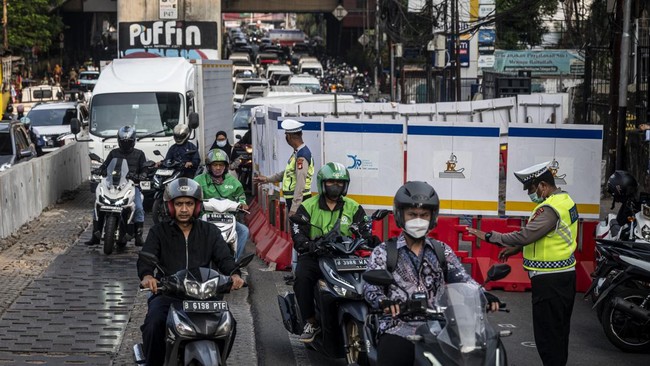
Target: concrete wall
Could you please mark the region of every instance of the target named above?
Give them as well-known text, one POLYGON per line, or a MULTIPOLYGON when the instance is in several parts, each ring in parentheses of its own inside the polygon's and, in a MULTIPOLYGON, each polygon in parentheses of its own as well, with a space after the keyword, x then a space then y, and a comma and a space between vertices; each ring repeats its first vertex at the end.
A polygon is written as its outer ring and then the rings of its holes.
POLYGON ((0 238, 6 238, 16 231, 24 224, 39 216, 43 209, 56 202, 64 191, 77 188, 90 174, 90 164, 88 164, 88 145, 84 143, 72 143, 56 151, 39 158, 14 166, 4 172, 0 173, 0 238))

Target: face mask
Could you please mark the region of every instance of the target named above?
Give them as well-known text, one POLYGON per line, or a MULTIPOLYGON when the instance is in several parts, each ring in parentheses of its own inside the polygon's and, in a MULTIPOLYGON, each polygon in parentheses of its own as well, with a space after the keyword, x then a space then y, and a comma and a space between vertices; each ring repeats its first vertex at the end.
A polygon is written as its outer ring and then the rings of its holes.
POLYGON ((331 200, 335 201, 336 200, 340 197, 343 192, 344 187, 336 185, 332 185, 334 186, 326 186, 325 189, 326 196, 331 200))
POLYGON ((530 194, 529 195, 529 196, 532 202, 537 203, 542 203, 544 200, 544 198, 540 197, 537 193, 537 191, 534 192, 530 194))
POLYGON ((415 239, 419 239, 425 236, 429 230, 429 221, 419 218, 418 218, 407 221, 404 228, 405 232, 415 239))
POLYGON ((226 146, 227 140, 217 140, 216 144, 218 147, 222 147, 226 146))

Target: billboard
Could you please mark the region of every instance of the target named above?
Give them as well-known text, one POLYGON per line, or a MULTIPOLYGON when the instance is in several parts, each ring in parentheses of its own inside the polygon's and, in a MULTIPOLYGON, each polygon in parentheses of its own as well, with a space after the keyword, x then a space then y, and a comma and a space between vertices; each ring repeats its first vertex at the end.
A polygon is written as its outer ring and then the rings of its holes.
POLYGON ((521 70, 531 71, 533 76, 538 75, 580 75, 584 73, 584 56, 575 50, 536 50, 532 51, 528 50, 520 51, 495 50, 495 70, 498 72, 517 72, 521 70))
POLYGON ((138 57, 172 57, 176 56, 191 59, 217 59, 219 47, 218 40, 218 23, 206 21, 181 21, 172 20, 168 21, 157 21, 127 22, 119 23, 119 53, 121 58, 138 57))

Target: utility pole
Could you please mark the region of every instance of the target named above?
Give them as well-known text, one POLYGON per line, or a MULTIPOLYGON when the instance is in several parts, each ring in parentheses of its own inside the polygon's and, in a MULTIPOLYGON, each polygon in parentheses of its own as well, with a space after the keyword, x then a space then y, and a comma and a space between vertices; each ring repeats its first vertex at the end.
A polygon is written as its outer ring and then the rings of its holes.
POLYGON ((7 26, 7 21, 8 23, 7 16, 7 0, 3 0, 3 19, 2 17, 3 25, 3 42, 4 52, 7 52, 9 47, 8 41, 7 26))
POLYGON ((619 86, 618 111, 616 149, 616 169, 621 171, 625 167, 624 156, 625 132, 627 120, 626 116, 627 108, 627 92, 630 46, 630 36, 631 0, 624 0, 623 19, 623 27, 621 33, 620 55, 621 59, 619 86))
MULTIPOLYGON (((426 74, 427 72, 426 85, 427 90, 426 93, 427 103, 433 103, 432 80, 432 56, 434 51, 429 50, 429 46, 427 46, 427 50, 426 55, 427 55, 426 64, 426 74)), ((427 5, 428 9, 427 16, 431 22, 429 25, 431 29, 431 36, 433 36, 433 0, 427 0, 427 5)), ((428 42, 431 43, 432 39, 428 42)))
POLYGON ((455 67, 454 71, 455 89, 455 96, 454 101, 460 101, 461 97, 461 75, 459 51, 460 47, 460 40, 459 11, 459 5, 458 0, 454 0, 454 3, 452 11, 454 12, 454 57, 455 67))
POLYGON ((380 20, 380 13, 379 0, 375 0, 376 5, 375 12, 375 41, 376 63, 374 73, 375 98, 378 101, 380 93, 379 76, 381 64, 380 43, 380 28, 379 24, 380 20))
MULTIPOLYGON (((607 176, 611 175, 616 168, 615 164, 617 153, 616 149, 617 133, 618 104, 620 72, 622 55, 620 54, 621 42, 621 37, 614 33, 613 36, 613 52, 616 56, 612 59, 612 75, 609 86, 610 94, 609 102, 610 108, 605 124, 606 128, 606 147, 605 154, 607 161, 607 168, 606 172, 607 176)), ((614 21, 614 28, 616 33, 622 28, 623 8, 623 3, 619 0, 616 7, 614 21)))

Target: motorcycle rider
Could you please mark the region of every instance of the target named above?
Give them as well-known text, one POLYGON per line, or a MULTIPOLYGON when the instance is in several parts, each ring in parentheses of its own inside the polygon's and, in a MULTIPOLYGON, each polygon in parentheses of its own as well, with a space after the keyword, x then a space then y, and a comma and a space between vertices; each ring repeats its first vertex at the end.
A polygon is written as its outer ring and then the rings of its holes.
POLYGON ((607 185, 607 192, 611 194, 613 198, 612 205, 612 210, 615 206, 616 202, 620 202, 621 206, 616 217, 616 223, 612 223, 611 229, 613 235, 617 235, 622 225, 628 224, 628 217, 634 216, 636 212, 634 211, 637 198, 637 191, 638 185, 636 180, 629 172, 621 170, 617 170, 608 178, 607 185))
MULTIPOLYGON (((165 160, 170 160, 184 163, 182 177, 192 178, 195 176, 196 170, 200 163, 200 157, 196 145, 189 141, 188 141, 190 134, 190 129, 187 125, 181 124, 177 124, 173 130, 173 136, 175 144, 170 147, 165 157, 165 160), (188 154, 189 151, 194 151, 194 154, 188 154)), ((157 162, 156 166, 160 166, 161 162, 157 162)))
MULTIPOLYGON (((179 178, 169 183, 165 190, 163 198, 172 221, 162 222, 152 227, 147 235, 147 239, 142 251, 156 255, 160 265, 172 274, 187 268, 209 267, 211 263, 215 264, 220 272, 226 274, 232 273, 237 266, 217 227, 197 219, 200 213, 203 195, 199 184, 189 178, 179 178)), ((137 268, 142 288, 149 288, 153 294, 148 301, 148 311, 141 329, 143 337, 143 347, 147 364, 151 366, 164 364, 166 321, 170 305, 174 304, 178 308, 182 307, 182 300, 169 296, 157 294, 158 286, 157 280, 154 276, 154 266, 138 259, 137 268)), ((232 290, 240 289, 244 283, 237 269, 231 276, 233 282, 232 290)))
MULTIPOLYGON (((136 130, 130 126, 124 126, 118 130, 117 136, 118 142, 118 148, 112 150, 100 167, 93 169, 92 174, 97 175, 106 176, 106 170, 108 166, 113 159, 125 159, 127 162, 130 176, 139 179, 146 179, 146 170, 145 166, 146 158, 143 150, 135 149, 136 137, 136 130)), ((142 197, 139 186, 135 185, 135 198, 134 196, 135 211, 133 220, 135 227, 135 246, 142 246, 144 242, 142 237, 143 233, 144 213, 142 197)), ((99 217, 93 217, 93 233, 90 240, 84 243, 87 245, 95 245, 100 243, 101 236, 103 228, 103 218, 99 217)))
MULTIPOLYGON (((464 269, 460 261, 448 245, 426 236, 436 226, 439 209, 439 198, 434 188, 424 181, 409 181, 399 188, 394 197, 394 216, 397 227, 404 229, 396 240, 382 243, 373 250, 366 270, 387 269, 389 245, 396 245, 397 260, 392 273, 397 285, 384 288, 366 283, 364 287, 364 297, 371 307, 377 309, 383 308, 385 316, 379 319, 378 357, 379 365, 413 365, 415 356, 415 345, 405 337, 416 334, 417 327, 427 322, 417 320, 407 321, 398 317, 400 310, 399 304, 418 295, 426 296, 428 307, 433 308, 444 291, 444 283, 470 283, 478 285, 464 269), (444 263, 436 256, 438 251, 445 256, 444 263)), ((497 311, 500 303, 495 296, 485 292, 491 311, 497 311)))
MULTIPOLYGON (((193 179, 200 184, 202 190, 204 199, 217 198, 222 198, 231 200, 239 203, 242 209, 247 210, 246 196, 242 184, 234 177, 228 173, 229 158, 223 150, 219 149, 213 149, 208 152, 206 159, 207 172, 199 175, 193 179)), ((236 220, 237 244, 237 252, 234 257, 238 259, 242 257, 249 235, 249 229, 242 223, 236 220)))
POLYGON ((20 120, 21 124, 22 122, 28 130, 30 139, 33 144, 34 144, 36 152, 38 157, 44 155, 42 148, 44 145, 44 140, 40 135, 38 131, 31 123, 31 119, 27 117, 22 117, 20 120))
POLYGON ((345 236, 351 236, 349 226, 353 223, 361 223, 367 220, 366 212, 358 203, 346 196, 350 180, 349 172, 344 165, 336 162, 329 162, 320 169, 317 176, 318 195, 312 197, 301 203, 297 210, 296 215, 302 216, 309 220, 311 225, 292 225, 292 237, 295 249, 299 254, 298 260, 295 272, 295 280, 293 288, 302 318, 306 321, 300 341, 307 343, 312 342, 321 329, 315 317, 314 302, 314 287, 322 274, 318 263, 319 247, 316 239, 329 233, 340 219, 340 233, 345 236))

